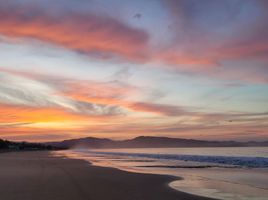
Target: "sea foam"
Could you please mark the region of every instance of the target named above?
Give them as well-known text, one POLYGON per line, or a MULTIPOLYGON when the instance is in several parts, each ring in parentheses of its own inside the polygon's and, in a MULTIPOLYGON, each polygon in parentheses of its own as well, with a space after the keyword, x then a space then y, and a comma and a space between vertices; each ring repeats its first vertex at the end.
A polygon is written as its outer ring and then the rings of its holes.
POLYGON ((142 158, 163 159, 173 160, 190 161, 198 162, 215 163, 225 165, 230 165, 242 167, 257 168, 264 168, 268 167, 268 158, 262 157, 248 157, 220 156, 210 156, 194 155, 190 155, 168 154, 157 154, 139 153, 135 153, 113 152, 108 152, 90 151, 90 153, 106 155, 123 156, 138 157, 142 158))

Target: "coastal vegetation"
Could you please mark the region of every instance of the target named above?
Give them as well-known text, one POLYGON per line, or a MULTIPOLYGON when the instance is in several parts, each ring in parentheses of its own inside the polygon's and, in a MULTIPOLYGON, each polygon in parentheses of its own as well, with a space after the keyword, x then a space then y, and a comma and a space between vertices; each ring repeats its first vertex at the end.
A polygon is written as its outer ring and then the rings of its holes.
POLYGON ((54 148, 50 145, 47 145, 39 143, 20 142, 14 142, 6 140, 0 139, 0 151, 13 151, 30 150, 51 150, 54 148))

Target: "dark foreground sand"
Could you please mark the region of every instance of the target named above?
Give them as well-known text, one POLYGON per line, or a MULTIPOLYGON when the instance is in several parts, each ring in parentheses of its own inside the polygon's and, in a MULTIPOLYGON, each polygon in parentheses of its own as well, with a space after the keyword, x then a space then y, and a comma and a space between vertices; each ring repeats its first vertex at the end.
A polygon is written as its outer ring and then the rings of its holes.
POLYGON ((90 165, 85 161, 81 160, 65 159, 53 157, 49 152, 10 152, 10 153, 0 153, 0 200, 208 200, 208 198, 199 197, 176 191, 166 185, 173 179, 172 177, 146 174, 138 174, 126 172, 111 168, 97 167, 90 165))

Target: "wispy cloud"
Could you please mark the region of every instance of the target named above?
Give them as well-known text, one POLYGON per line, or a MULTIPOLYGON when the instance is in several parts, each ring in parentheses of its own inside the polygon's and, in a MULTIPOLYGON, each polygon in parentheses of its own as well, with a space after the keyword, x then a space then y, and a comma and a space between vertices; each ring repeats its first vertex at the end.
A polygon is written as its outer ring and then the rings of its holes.
POLYGON ((49 140, 92 135, 114 137, 129 137, 143 134, 191 137, 214 138, 253 138, 255 133, 262 138, 267 138, 267 96, 268 70, 267 66, 268 48, 267 2, 263 0, 254 1, 248 0, 235 1, 231 0, 222 1, 208 0, 167 0, 155 1, 152 8, 144 8, 144 1, 132 1, 131 6, 128 2, 120 4, 120 10, 109 10, 119 5, 118 1, 110 1, 115 5, 103 6, 108 2, 98 1, 38 0, 34 2, 30 0, 15 0, 13 1, 0 1, 0 39, 5 38, 5 46, 0 40, 0 49, 5 55, 1 57, 0 70, 0 137, 13 138, 26 138, 32 140, 49 140), (45 47, 50 56, 43 56, 44 51, 34 51, 40 47, 45 47), (15 55, 4 53, 13 50, 15 55), (143 7, 142 12, 136 9, 143 7), (214 103, 213 107, 205 106, 214 103))
POLYGON ((121 113, 116 107, 99 104, 89 103, 59 95, 60 91, 55 87, 51 87, 50 85, 36 79, 31 79, 21 76, 10 74, 5 72, 1 72, 0 75, 1 82, 0 85, 0 103, 10 105, 14 105, 30 107, 37 108, 57 108, 65 110, 69 112, 73 112, 88 115, 113 115, 121 113))

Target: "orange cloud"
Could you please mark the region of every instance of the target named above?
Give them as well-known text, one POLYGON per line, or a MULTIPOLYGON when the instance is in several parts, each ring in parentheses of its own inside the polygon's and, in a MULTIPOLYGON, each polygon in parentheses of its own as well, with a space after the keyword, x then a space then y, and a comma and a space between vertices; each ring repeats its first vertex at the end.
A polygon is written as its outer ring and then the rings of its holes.
POLYGON ((19 140, 26 139, 30 141, 47 141, 90 136, 123 138, 134 137, 140 135, 159 135, 177 137, 200 138, 200 134, 204 136, 201 138, 214 139, 220 138, 223 139, 240 137, 251 138, 253 133, 265 136, 265 131, 267 131, 267 113, 259 114, 229 114, 235 119, 231 122, 225 121, 228 114, 208 115, 200 113, 195 113, 184 121, 179 122, 177 117, 183 111, 172 111, 176 108, 156 104, 152 105, 148 105, 144 103, 136 103, 132 109, 136 111, 155 112, 176 117, 168 120, 161 118, 121 116, 117 117, 96 117, 86 116, 79 114, 69 113, 64 110, 48 108, 34 108, 18 106, 4 105, 0 105, 1 116, 0 127, 0 137, 10 139, 14 139, 19 140), (193 115, 197 115, 197 119, 192 119, 193 115), (246 121, 241 121, 243 119, 246 121))
POLYGON ((64 90, 63 94, 74 98, 74 99, 89 101, 96 103, 104 104, 109 103, 105 101, 113 101, 115 105, 117 104, 117 100, 121 99, 135 93, 139 92, 137 88, 133 86, 124 84, 109 82, 84 81, 73 80, 69 80, 67 81, 62 83, 66 89, 64 90))
POLYGON ((23 123, 28 124, 41 123, 70 123, 81 122, 93 123, 106 122, 112 119, 117 119, 121 116, 99 115, 90 115, 86 113, 85 114, 81 113, 71 112, 61 108, 53 107, 34 107, 24 106, 12 105, 0 104, 0 116, 1 114, 0 123, 6 124, 11 123, 23 123))
POLYGON ((131 94, 139 92, 137 88, 129 86, 118 85, 95 83, 97 82, 88 82, 90 81, 80 82, 72 81, 67 83, 68 84, 64 87, 68 89, 61 94, 63 95, 72 98, 78 101, 82 101, 90 103, 102 104, 107 105, 117 106, 136 112, 142 112, 153 113, 159 115, 173 116, 183 114, 187 112, 177 106, 150 103, 142 102, 136 102, 124 99, 131 94))
POLYGON ((209 56, 199 55, 192 55, 190 52, 189 54, 185 53, 179 53, 175 50, 171 51, 159 52, 154 56, 154 60, 157 62, 165 63, 173 66, 176 68, 189 71, 198 71, 196 72, 206 69, 204 70, 209 70, 219 65, 218 60, 213 58, 209 56))
POLYGON ((262 60, 268 60, 266 54, 268 50, 268 41, 254 41, 254 42, 246 44, 234 44, 224 48, 221 48, 215 49, 213 54, 215 55, 214 58, 220 60, 230 59, 249 58, 247 57, 255 58, 259 58, 262 60))
POLYGON ((0 107, 0 116, 1 114, 0 122, 4 123, 21 122, 33 123, 40 122, 60 122, 78 120, 82 120, 86 118, 85 116, 67 112, 65 110, 57 108, 49 108, 29 107, 23 106, 9 105, 5 105, 1 104, 0 107))
POLYGON ((123 23, 111 18, 89 14, 85 15, 79 14, 71 14, 63 16, 50 16, 43 11, 36 8, 21 7, 11 11, 4 8, 0 9, 0 34, 10 37, 17 38, 29 38, 36 39, 65 47, 74 50, 85 53, 89 53, 105 57, 108 56, 115 55, 131 59, 142 59, 144 52, 142 52, 146 47, 148 36, 144 31, 131 27, 123 23), (32 15, 29 13, 36 13, 32 15))
POLYGON ((0 138, 12 138, 17 136, 17 140, 20 138, 28 138, 32 140, 31 138, 38 138, 42 140, 50 140, 54 138, 66 138, 68 134, 70 138, 71 137, 78 137, 89 132, 89 128, 92 131, 96 131, 101 128, 104 124, 108 125, 111 123, 119 122, 122 117, 118 116, 108 116, 110 115, 94 116, 85 114, 70 112, 66 110, 58 108, 48 107, 34 107, 0 104, 0 138), (88 129, 85 127, 89 127, 88 129), (87 131, 85 132, 85 128, 87 131))

